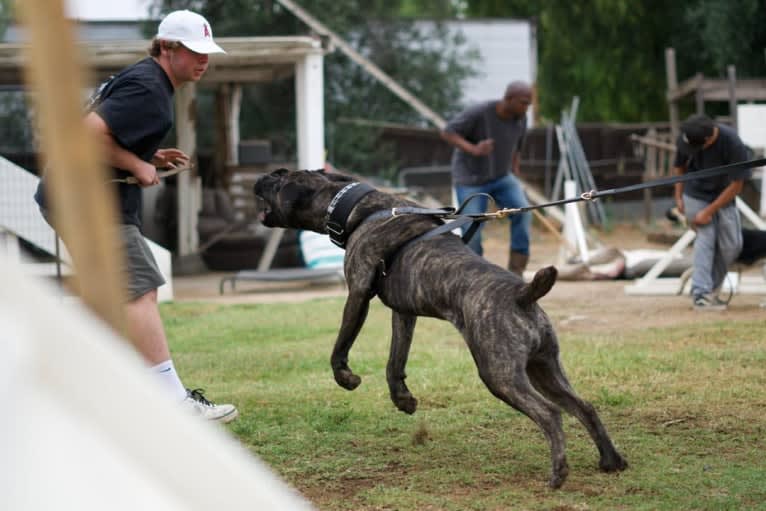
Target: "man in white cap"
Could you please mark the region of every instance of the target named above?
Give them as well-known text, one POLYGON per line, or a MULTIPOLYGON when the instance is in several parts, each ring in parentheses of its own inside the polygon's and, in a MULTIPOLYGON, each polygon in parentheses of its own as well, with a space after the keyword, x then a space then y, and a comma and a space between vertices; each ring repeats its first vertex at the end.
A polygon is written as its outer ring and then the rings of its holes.
MULTIPOLYGON (((174 367, 158 307, 157 290, 165 281, 141 232, 142 188, 159 184, 157 168, 172 168, 189 165, 189 156, 177 148, 160 149, 160 144, 173 125, 173 93, 186 82, 197 82, 208 68, 209 53, 226 53, 214 41, 209 23, 200 15, 187 10, 171 12, 162 20, 149 52, 150 56, 126 68, 99 86, 91 99, 84 122, 102 142, 107 163, 112 167, 116 178, 134 177, 139 184, 117 183, 120 213, 120 233, 127 264, 128 300, 125 311, 131 333, 131 341, 173 398, 198 416, 218 422, 229 422, 237 417, 238 411, 233 405, 212 403, 204 397, 201 390, 190 390, 183 385, 174 367)), ((41 184, 35 197, 47 219, 44 190, 41 184)))

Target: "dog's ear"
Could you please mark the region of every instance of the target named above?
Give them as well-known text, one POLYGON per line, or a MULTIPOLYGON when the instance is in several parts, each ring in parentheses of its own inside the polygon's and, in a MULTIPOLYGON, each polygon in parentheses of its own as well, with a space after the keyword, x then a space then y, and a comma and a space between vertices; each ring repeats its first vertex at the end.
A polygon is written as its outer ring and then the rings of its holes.
POLYGON ((286 168, 280 168, 275 170, 270 174, 275 177, 279 177, 284 175, 288 173, 290 171, 286 168))

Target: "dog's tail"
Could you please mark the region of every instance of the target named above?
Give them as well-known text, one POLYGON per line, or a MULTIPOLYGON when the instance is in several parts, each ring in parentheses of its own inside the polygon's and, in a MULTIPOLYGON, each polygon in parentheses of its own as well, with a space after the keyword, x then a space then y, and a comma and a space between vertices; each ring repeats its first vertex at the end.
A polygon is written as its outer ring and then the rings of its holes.
POLYGON ((553 266, 549 266, 539 270, 534 276, 531 282, 523 285, 520 289, 516 299, 517 304, 523 307, 530 306, 548 293, 556 281, 557 275, 557 269, 553 266))

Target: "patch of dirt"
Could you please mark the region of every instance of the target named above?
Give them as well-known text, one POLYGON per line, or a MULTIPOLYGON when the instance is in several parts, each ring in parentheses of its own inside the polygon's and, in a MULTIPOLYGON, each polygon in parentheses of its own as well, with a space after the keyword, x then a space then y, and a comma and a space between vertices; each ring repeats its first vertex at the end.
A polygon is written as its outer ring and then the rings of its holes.
MULTIPOLYGON (((766 295, 740 294, 734 295, 726 312, 700 312, 692 309, 689 295, 639 296, 626 294, 625 287, 634 284, 634 280, 619 279, 594 281, 557 281, 552 290, 540 302, 559 332, 585 333, 589 332, 608 333, 704 322, 747 320, 763 319, 766 315, 766 309, 760 305, 766 301, 766 295)), ((602 245, 623 250, 649 249, 654 250, 668 250, 668 245, 648 241, 648 236, 637 227, 630 225, 619 225, 607 233, 598 233, 598 239, 602 245)), ((535 229, 532 236, 530 262, 527 270, 529 277, 536 270, 545 266, 558 264, 561 247, 560 241, 551 233, 535 229)), ((488 236, 483 244, 486 259, 506 268, 508 259, 508 233, 506 224, 499 223, 487 226, 488 236)), ((745 275, 762 275, 761 265, 746 269, 745 275)))

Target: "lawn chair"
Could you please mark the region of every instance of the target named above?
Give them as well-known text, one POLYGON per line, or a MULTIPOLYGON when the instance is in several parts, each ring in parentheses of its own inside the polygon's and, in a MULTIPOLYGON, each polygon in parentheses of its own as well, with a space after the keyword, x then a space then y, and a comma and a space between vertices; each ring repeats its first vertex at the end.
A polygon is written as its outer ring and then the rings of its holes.
POLYGON ((236 289, 236 283, 241 281, 258 282, 295 282, 320 283, 345 282, 343 267, 345 251, 332 243, 327 235, 320 234, 309 231, 301 231, 298 236, 300 252, 306 267, 259 270, 242 270, 233 275, 222 278, 219 285, 219 293, 223 295, 226 283, 230 282, 232 292, 236 289))

